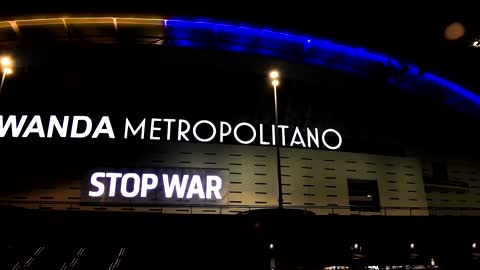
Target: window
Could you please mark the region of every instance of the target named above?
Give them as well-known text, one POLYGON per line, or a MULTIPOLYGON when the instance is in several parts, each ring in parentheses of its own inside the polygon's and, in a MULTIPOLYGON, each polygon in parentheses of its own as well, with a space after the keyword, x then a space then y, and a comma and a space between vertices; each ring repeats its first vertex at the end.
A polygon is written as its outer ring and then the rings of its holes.
POLYGON ((432 175, 433 179, 437 181, 446 180, 448 179, 448 173, 447 166, 445 162, 432 162, 432 175))
POLYGON ((363 211, 376 212, 380 211, 380 205, 379 196, 378 185, 376 180, 366 180, 352 179, 348 179, 349 204, 352 211, 363 211))

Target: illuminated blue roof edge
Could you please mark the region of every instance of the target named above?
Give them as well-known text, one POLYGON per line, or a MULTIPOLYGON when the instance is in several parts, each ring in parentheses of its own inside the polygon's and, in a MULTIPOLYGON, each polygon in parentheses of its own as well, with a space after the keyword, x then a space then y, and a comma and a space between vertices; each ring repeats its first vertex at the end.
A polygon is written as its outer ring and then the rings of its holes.
MULTIPOLYGON (((433 95, 437 96, 436 91, 441 92, 442 88, 450 93, 438 93, 438 95, 443 102, 454 107, 462 107, 474 104, 476 112, 480 106, 480 96, 458 85, 443 79, 430 73, 420 73, 419 69, 409 66, 403 66, 398 61, 377 54, 322 40, 292 34, 241 26, 237 26, 219 23, 200 21, 194 21, 175 19, 164 20, 168 32, 173 26, 173 39, 183 40, 183 42, 174 45, 188 47, 203 47, 197 43, 189 43, 188 40, 196 40, 205 39, 206 33, 201 36, 202 29, 214 33, 218 32, 225 35, 232 35, 235 37, 228 41, 230 45, 222 47, 222 50, 234 52, 252 53, 252 46, 259 47, 262 49, 254 51, 258 54, 275 58, 289 57, 283 48, 276 48, 277 43, 282 44, 287 47, 290 46, 292 51, 300 50, 303 46, 304 62, 328 66, 333 64, 328 63, 328 58, 336 54, 341 54, 352 60, 342 67, 352 70, 357 69, 357 72, 363 72, 359 61, 366 61, 371 63, 379 63, 399 69, 403 67, 407 69, 405 73, 414 81, 421 81, 422 85, 431 85, 435 87, 434 91, 428 89, 424 94, 433 95), (318 54, 327 53, 329 57, 323 55, 319 58, 305 56, 307 50, 312 50, 318 54), (471 104, 462 104, 459 100, 466 101, 471 104), (258 42, 259 36, 264 41, 258 42)), ((414 89, 414 91, 422 93, 422 89, 414 89)), ((412 83, 412 88, 416 87, 415 83, 412 83)))

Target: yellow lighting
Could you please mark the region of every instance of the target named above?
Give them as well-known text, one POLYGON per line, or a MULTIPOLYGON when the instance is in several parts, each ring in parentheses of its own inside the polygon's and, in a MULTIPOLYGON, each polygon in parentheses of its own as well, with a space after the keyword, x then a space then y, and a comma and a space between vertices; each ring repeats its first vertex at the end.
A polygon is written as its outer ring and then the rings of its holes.
POLYGON ((5 56, 3 57, 2 57, 0 61, 1 61, 1 66, 4 67, 8 67, 12 65, 12 59, 10 57, 6 56, 5 56))
POLYGON ((13 70, 11 68, 7 67, 6 67, 4 68, 3 69, 3 73, 7 75, 9 75, 13 73, 13 70))
POLYGON ((275 79, 276 80, 272 80, 272 85, 276 87, 277 86, 279 85, 279 81, 275 79))
POLYGON ((279 72, 275 70, 271 71, 269 75, 271 79, 278 79, 279 77, 279 72))

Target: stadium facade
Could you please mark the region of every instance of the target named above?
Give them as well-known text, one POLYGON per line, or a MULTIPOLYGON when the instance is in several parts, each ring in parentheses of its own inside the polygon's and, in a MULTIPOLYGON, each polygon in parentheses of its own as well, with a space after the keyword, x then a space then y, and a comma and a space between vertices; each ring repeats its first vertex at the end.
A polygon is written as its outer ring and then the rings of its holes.
MULTIPOLYGON (((88 18, 55 18, 6 21, 1 23, 3 46, 9 47, 23 43, 72 42, 114 43, 120 42, 123 35, 137 43, 198 48, 272 57, 322 66, 352 73, 358 76, 372 76, 376 64, 390 65, 394 72, 402 73, 402 78, 388 78, 399 88, 430 96, 457 109, 477 115, 479 97, 460 87, 429 74, 420 74, 417 68, 403 66, 396 61, 366 52, 310 38, 263 30, 212 23, 160 19, 92 17, 88 18), (339 56, 343 57, 342 61, 334 61, 339 56)), ((367 210, 367 214, 404 215, 424 215, 441 213, 436 208, 440 207, 449 214, 460 213, 456 208, 473 208, 464 211, 475 214, 480 205, 478 165, 475 161, 449 160, 446 165, 433 162, 426 157, 406 156, 402 157, 290 148, 281 148, 281 167, 286 207, 310 208, 319 214, 350 214, 359 210, 349 207, 356 203, 370 205, 374 211, 367 210), (375 188, 368 192, 370 184, 375 188)), ((184 167, 204 169, 223 169, 228 172, 223 182, 227 198, 221 208, 195 208, 196 213, 211 212, 236 213, 245 209, 276 206, 277 191, 275 149, 271 147, 212 144, 213 140, 203 140, 195 136, 195 141, 211 142, 207 145, 189 143, 158 147, 158 153, 152 150, 151 158, 145 157, 143 167, 162 167, 171 168, 184 167)), ((10 194, 3 199, 9 203, 41 201, 53 209, 81 208, 95 209, 96 206, 81 206, 80 194, 86 179, 76 179, 71 183, 32 192, 10 194)), ((283 146, 317 147, 335 149, 323 140, 323 145, 319 144, 318 129, 314 143, 305 135, 293 143, 283 141, 283 146)), ((3 136, 15 136, 15 132, 8 130, 8 114, 2 118, 3 136)), ((247 141, 268 145, 263 138, 250 137, 247 141)), ((54 127, 47 129, 47 119, 44 134, 52 136, 54 127)), ((274 141, 274 129, 267 128, 269 135, 274 141)), ((246 143, 235 135, 235 144, 246 143)), ((182 213, 187 209, 163 209, 182 213)), ((220 133, 217 143, 223 140, 220 133)), ((21 133, 28 138, 30 134, 21 133)))

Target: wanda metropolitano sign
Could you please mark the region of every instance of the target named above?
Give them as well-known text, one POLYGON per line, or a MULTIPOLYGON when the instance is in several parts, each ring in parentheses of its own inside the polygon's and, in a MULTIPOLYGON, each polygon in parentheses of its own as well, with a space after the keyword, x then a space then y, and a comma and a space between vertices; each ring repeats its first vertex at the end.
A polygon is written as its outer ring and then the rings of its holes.
MULTIPOLYGON (((214 122, 209 120, 201 120, 193 122, 183 119, 162 118, 122 119, 114 123, 123 122, 122 126, 113 126, 110 116, 92 117, 83 115, 65 116, 51 115, 47 117, 38 115, 0 115, 0 138, 29 138, 46 139, 61 138, 71 140, 91 139, 128 140, 133 139, 164 142, 184 142, 221 143, 234 142, 244 145, 276 146, 309 148, 337 150, 342 146, 342 136, 337 130, 329 128, 321 131, 317 128, 302 128, 283 125, 268 125, 260 124, 254 125, 248 122, 232 123, 225 121, 214 122), (327 142, 326 136, 336 136, 336 144, 327 142), (274 141, 278 134, 279 142, 274 141)), ((116 201, 133 200, 153 203, 164 202, 176 202, 184 200, 201 203, 210 202, 220 202, 225 200, 224 195, 223 182, 228 171, 199 168, 165 168, 161 169, 151 169, 97 170, 91 173, 88 185, 82 192, 82 198, 97 201, 116 201)))

